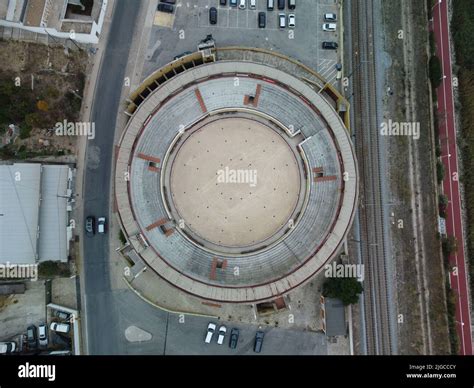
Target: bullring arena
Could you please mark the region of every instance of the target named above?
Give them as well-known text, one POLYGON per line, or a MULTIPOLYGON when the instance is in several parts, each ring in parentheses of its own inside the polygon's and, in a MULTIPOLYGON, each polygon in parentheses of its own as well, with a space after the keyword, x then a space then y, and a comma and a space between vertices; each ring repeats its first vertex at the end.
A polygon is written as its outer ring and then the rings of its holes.
POLYGON ((274 299, 305 283, 321 270, 340 250, 352 223, 356 206, 358 181, 355 156, 347 129, 333 106, 322 94, 302 80, 275 67, 250 61, 221 60, 186 69, 170 78, 148 93, 133 111, 117 148, 115 178, 116 207, 121 225, 135 257, 160 277, 181 291, 206 300, 227 303, 249 303, 274 299))

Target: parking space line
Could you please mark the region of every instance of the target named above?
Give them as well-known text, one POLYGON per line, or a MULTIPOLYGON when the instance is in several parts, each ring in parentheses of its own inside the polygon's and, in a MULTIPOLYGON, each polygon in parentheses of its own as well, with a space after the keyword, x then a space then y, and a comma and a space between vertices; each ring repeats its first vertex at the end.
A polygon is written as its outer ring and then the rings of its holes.
POLYGON ((324 72, 320 73, 321 75, 322 76, 327 79, 335 70, 335 64, 334 62, 334 66, 328 66, 325 70, 324 72))

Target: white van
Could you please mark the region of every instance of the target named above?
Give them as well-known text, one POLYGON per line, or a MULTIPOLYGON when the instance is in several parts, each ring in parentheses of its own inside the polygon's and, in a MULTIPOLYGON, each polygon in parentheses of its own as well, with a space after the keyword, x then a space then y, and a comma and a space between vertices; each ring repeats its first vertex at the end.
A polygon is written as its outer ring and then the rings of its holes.
POLYGON ((256 9, 256 0, 250 0, 250 3, 249 8, 252 9, 256 9))
POLYGON ((222 345, 224 341, 225 336, 227 331, 226 327, 222 325, 223 326, 220 326, 219 330, 217 343, 220 345, 222 345))
POLYGON ((267 10, 273 10, 274 8, 274 0, 267 0, 267 10))
POLYGON ((239 3, 239 9, 245 9, 246 7, 246 0, 240 0, 239 3))
POLYGON ((208 326, 205 338, 205 343, 208 344, 211 342, 213 335, 216 329, 216 324, 215 324, 211 322, 211 323, 208 324, 208 326))

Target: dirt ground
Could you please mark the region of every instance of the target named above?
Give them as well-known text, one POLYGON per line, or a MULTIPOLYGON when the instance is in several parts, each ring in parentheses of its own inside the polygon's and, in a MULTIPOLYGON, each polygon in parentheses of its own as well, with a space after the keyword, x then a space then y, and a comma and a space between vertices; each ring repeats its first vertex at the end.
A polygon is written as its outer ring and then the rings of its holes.
POLYGON ((404 136, 392 137, 389 142, 389 165, 393 166, 389 175, 395 222, 391 230, 397 274, 398 313, 403 314, 404 323, 398 325, 399 354, 448 354, 449 350, 446 303, 445 304, 444 276, 437 227, 437 205, 433 141, 430 114, 430 95, 427 74, 427 19, 423 1, 411 2, 408 8, 406 0, 397 0, 390 2, 384 2, 384 21, 386 49, 392 58, 392 63, 387 76, 387 85, 395 92, 393 97, 387 96, 384 102, 386 114, 395 121, 420 122, 421 136, 418 141, 404 136), (398 30, 403 30, 407 36, 406 41, 390 38, 397 36, 398 30), (404 228, 398 228, 397 221, 402 219, 404 228))
MULTIPOLYGON (((28 106, 33 112, 27 121, 32 128, 29 138, 23 139, 17 138, 13 148, 24 152, 18 158, 26 158, 26 151, 33 151, 40 155, 56 155, 73 154, 76 138, 68 136, 56 136, 48 129, 53 128, 56 122, 63 122, 64 119, 74 121, 78 119, 81 106, 81 102, 85 79, 86 70, 89 64, 88 52, 67 50, 61 46, 55 47, 32 43, 11 41, 0 41, 0 78, 15 83, 15 86, 27 89, 26 93, 29 98, 28 105, 34 104, 33 108, 28 106)), ((0 128, 1 135, 7 128, 0 128)))

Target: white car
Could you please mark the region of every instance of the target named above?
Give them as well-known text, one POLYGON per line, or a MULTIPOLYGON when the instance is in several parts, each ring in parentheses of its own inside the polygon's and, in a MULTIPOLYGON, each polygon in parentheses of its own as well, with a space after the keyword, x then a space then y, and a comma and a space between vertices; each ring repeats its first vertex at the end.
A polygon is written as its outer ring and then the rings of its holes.
POLYGON ((289 14, 288 17, 288 27, 290 28, 294 28, 295 26, 295 14, 289 14))
POLYGON ((246 0, 240 0, 239 3, 239 9, 245 9, 246 7, 246 0))
POLYGON ((211 342, 213 335, 216 329, 216 325, 212 322, 208 324, 208 326, 205 339, 205 343, 208 344, 211 342))
POLYGON ((334 13, 325 13, 324 16, 324 20, 327 22, 333 22, 337 21, 337 15, 334 13))
POLYGON ((285 28, 286 26, 286 15, 284 13, 280 13, 279 16, 279 27, 281 28, 285 28))
POLYGON ((16 343, 14 342, 0 342, 0 354, 10 354, 16 351, 16 343))
POLYGON ((52 324, 51 322, 50 329, 53 331, 66 334, 69 333, 70 327, 70 325, 66 323, 61 323, 53 322, 52 324))
POLYGON ((105 234, 106 218, 104 217, 99 217, 98 220, 97 230, 99 234, 105 234))
POLYGON ((219 329, 219 333, 217 343, 222 346, 225 336, 227 330, 225 326, 220 326, 219 329))
POLYGON ((336 23, 325 23, 324 25, 323 23, 322 29, 325 31, 329 31, 331 32, 336 31, 336 27, 337 27, 336 23))
POLYGON ((47 326, 44 324, 42 324, 38 326, 38 335, 39 343, 40 347, 45 347, 48 345, 47 330, 47 326))
POLYGON ((256 9, 256 0, 250 0, 250 3, 249 8, 252 9, 256 9))

